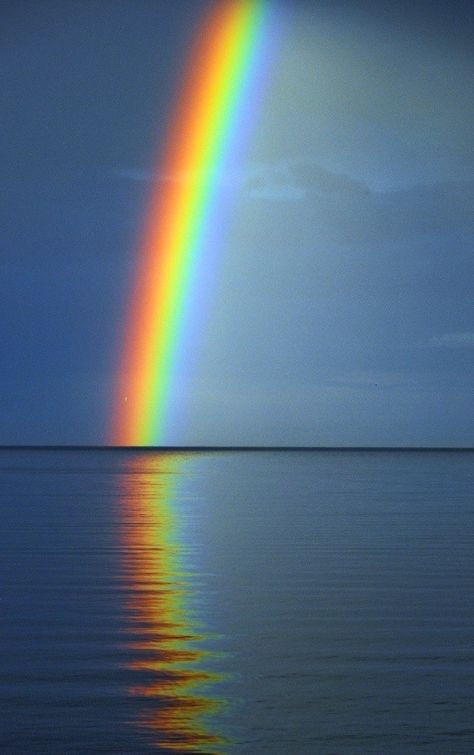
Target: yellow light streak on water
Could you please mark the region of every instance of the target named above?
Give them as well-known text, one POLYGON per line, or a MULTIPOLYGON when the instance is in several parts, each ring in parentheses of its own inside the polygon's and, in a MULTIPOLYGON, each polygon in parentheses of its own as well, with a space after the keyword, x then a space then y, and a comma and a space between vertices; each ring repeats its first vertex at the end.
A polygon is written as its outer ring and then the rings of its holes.
POLYGON ((121 513, 123 558, 122 572, 127 599, 128 637, 127 646, 133 656, 127 667, 136 675, 136 682, 129 690, 130 694, 143 700, 143 711, 137 724, 151 733, 153 742, 161 751, 223 753, 225 742, 212 728, 212 717, 223 704, 212 692, 220 677, 209 669, 213 654, 202 647, 207 637, 200 628, 192 593, 192 574, 183 562, 187 551, 180 519, 179 490, 182 468, 186 461, 182 454, 139 454, 129 460, 122 484, 121 513))

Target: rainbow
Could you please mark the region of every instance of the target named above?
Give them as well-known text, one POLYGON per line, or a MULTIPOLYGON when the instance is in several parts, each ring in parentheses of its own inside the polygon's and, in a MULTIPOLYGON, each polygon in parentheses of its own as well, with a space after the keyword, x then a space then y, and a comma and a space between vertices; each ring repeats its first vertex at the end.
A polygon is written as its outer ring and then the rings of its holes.
POLYGON ((154 743, 168 751, 220 753, 225 742, 216 729, 219 719, 218 712, 226 700, 218 696, 219 684, 225 676, 216 669, 217 654, 209 648, 209 638, 198 617, 204 610, 193 588, 193 569, 187 558, 185 517, 181 516, 183 499, 180 483, 187 473, 190 458, 181 453, 140 454, 125 461, 125 474, 121 475, 120 540, 122 553, 120 574, 124 590, 128 656, 127 667, 132 673, 129 694, 138 698, 140 713, 134 723, 152 732, 154 743))
POLYGON ((220 0, 210 5, 194 35, 183 77, 169 120, 164 146, 159 157, 137 261, 137 268, 124 330, 112 416, 111 439, 112 445, 162 445, 165 438, 171 391, 178 357, 184 348, 187 310, 190 298, 197 295, 193 290, 210 227, 222 227, 224 220, 220 206, 220 184, 231 153, 246 130, 257 100, 254 82, 261 60, 269 7, 268 0, 220 0))

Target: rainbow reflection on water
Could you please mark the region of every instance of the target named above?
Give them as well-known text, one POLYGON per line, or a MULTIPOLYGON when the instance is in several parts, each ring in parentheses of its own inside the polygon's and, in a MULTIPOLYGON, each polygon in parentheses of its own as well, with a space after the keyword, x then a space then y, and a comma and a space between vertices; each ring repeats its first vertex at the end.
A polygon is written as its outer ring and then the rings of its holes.
POLYGON ((137 683, 129 688, 130 694, 143 699, 143 712, 137 724, 152 733, 152 741, 160 751, 222 753, 226 741, 213 728, 213 718, 224 702, 214 695, 215 687, 223 675, 209 669, 216 654, 205 647, 209 638, 200 625, 197 613, 198 593, 195 583, 195 575, 185 561, 190 549, 185 543, 179 491, 183 467, 189 461, 181 454, 165 453, 147 454, 130 457, 121 483, 122 573, 125 587, 128 637, 127 648, 132 654, 127 667, 136 674, 137 683))

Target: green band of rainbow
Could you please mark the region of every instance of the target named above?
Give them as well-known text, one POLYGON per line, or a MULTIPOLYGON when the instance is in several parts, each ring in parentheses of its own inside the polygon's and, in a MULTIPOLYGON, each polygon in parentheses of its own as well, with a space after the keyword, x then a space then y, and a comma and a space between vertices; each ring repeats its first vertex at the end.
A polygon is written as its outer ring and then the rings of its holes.
POLYGON ((113 413, 111 442, 120 445, 158 445, 164 442, 167 407, 177 351, 182 340, 183 311, 191 292, 196 267, 199 261, 204 231, 211 215, 222 167, 236 131, 247 87, 251 78, 268 5, 264 0, 224 0, 213 4, 197 31, 170 121, 164 150, 157 167, 158 182, 152 195, 139 255, 137 275, 130 302, 113 413))

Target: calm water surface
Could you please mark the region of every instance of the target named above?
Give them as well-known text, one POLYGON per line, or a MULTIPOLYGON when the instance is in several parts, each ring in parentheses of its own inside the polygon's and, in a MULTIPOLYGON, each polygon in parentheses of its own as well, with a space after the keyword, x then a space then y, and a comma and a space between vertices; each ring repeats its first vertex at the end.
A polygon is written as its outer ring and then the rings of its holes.
POLYGON ((168 453, 110 450, 4 450, 0 450, 1 574, 0 752, 5 753, 310 753, 470 753, 474 751, 473 673, 474 669, 473 528, 474 453, 466 452, 258 452, 168 453))

